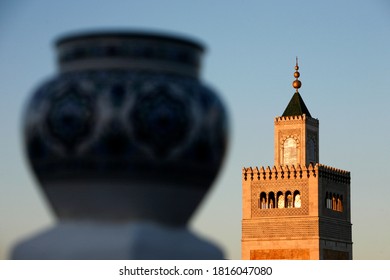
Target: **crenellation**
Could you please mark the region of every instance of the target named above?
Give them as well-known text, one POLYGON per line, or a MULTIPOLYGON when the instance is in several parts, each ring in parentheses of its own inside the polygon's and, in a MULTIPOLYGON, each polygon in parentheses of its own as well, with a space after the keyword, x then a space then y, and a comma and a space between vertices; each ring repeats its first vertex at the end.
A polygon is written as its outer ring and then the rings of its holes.
MULTIPOLYGON (((274 179, 277 180, 278 178, 278 171, 275 165, 274 167, 273 165, 272 172, 274 176, 274 179)), ((273 176, 270 176, 270 180, 272 177, 273 176)))
POLYGON ((298 164, 297 168, 298 166, 297 170, 298 169, 297 171, 299 175, 299 178, 302 178, 303 171, 300 164, 298 164))
POLYGON ((257 179, 260 180, 260 172, 258 167, 256 165, 256 171, 257 179))
POLYGON ((310 171, 315 178, 317 175, 315 167, 312 162, 311 164, 310 162, 308 169, 310 174, 310 171))
POLYGON ((306 115, 304 114, 305 115, 293 116, 283 116, 275 117, 275 122, 279 122, 295 120, 304 120, 306 119, 306 115))
MULTIPOLYGON (((314 166, 311 164, 308 166, 302 166, 298 164, 298 165, 271 166, 263 167, 265 166, 255 167, 243 167, 243 179, 246 181, 249 176, 251 180, 257 179, 258 181, 263 180, 277 180, 300 179, 305 178, 316 177, 318 173, 319 169, 318 170, 319 165, 314 166)), ((332 170, 333 174, 338 174, 339 170, 332 170)), ((324 176, 328 176, 331 174, 329 170, 324 176)))
POLYGON ((284 167, 280 165, 279 167, 278 165, 278 169, 280 174, 281 179, 284 179, 284 173, 285 173, 283 168, 284 167))
POLYGON ((308 179, 310 176, 310 170, 308 166, 305 168, 306 176, 308 179))
POLYGON ((285 167, 287 171, 287 179, 290 179, 290 173, 291 173, 289 168, 290 167, 286 166, 285 167))
POLYGON ((320 177, 337 182, 343 183, 346 184, 350 184, 350 173, 351 172, 340 169, 328 166, 321 164, 317 164, 316 166, 319 172, 318 172, 320 177))
MULTIPOLYGON (((291 133, 289 134, 293 135, 292 130, 298 126, 305 124, 306 126, 311 128, 314 129, 314 133, 319 124, 319 120, 314 118, 312 118, 304 115, 302 116, 286 116, 276 117, 274 120, 275 129, 277 127, 281 127, 285 126, 286 128, 288 127, 291 133)), ((288 131, 285 128, 284 131, 288 131)))
POLYGON ((295 116, 279 116, 274 118, 275 123, 282 122, 300 121, 308 121, 314 123, 318 123, 319 121, 318 119, 310 117, 305 114, 301 115, 295 116))
POLYGON ((242 171, 243 178, 246 182, 247 180, 247 173, 248 169, 244 167, 243 166, 242 171))
POLYGON ((305 178, 316 177, 318 173, 320 177, 332 180, 337 182, 348 183, 350 182, 350 173, 351 172, 317 163, 314 166, 311 162, 308 166, 295 165, 275 166, 269 167, 271 166, 263 167, 265 166, 257 167, 243 167, 243 177, 245 182, 249 176, 252 181, 255 179, 259 180, 286 179, 292 179, 290 178, 299 179, 305 178))
POLYGON ((293 174, 294 178, 297 178, 297 169, 296 171, 295 165, 292 165, 293 174))

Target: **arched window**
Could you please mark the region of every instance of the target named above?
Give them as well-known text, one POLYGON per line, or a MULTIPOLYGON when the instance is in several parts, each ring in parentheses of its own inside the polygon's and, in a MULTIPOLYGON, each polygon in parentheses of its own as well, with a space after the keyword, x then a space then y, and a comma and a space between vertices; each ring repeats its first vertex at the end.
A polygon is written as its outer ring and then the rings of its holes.
POLYGON ((285 165, 289 165, 296 164, 298 160, 297 142, 296 141, 295 139, 290 137, 285 140, 283 144, 283 162, 285 165))
POLYGON ((285 206, 285 201, 283 193, 279 191, 277 194, 277 208, 284 208, 285 206))
POLYGON ((339 194, 336 193, 326 192, 325 200, 325 204, 326 208, 330 209, 334 211, 343 212, 343 196, 339 194))
POLYGON ((342 212, 343 210, 342 196, 339 196, 338 194, 337 199, 337 211, 342 212))
POLYGON ((332 198, 332 193, 330 193, 326 192, 326 199, 325 197, 326 208, 331 209, 332 209, 332 203, 331 196, 332 198))
POLYGON ((337 203, 336 196, 337 195, 333 194, 332 199, 332 208, 330 209, 335 210, 337 209, 337 203))
POLYGON ((265 191, 264 193, 263 191, 260 195, 260 199, 259 203, 260 205, 260 209, 266 209, 267 207, 267 199, 265 191))
POLYGON ((296 190, 294 193, 294 207, 296 208, 300 208, 301 206, 301 199, 300 192, 296 190))
POLYGON ((287 191, 285 195, 286 196, 285 200, 286 198, 286 202, 285 204, 287 208, 292 208, 293 206, 293 199, 292 195, 290 191, 287 191))
POLYGON ((275 208, 275 196, 273 192, 270 192, 268 195, 268 206, 270 209, 275 208))

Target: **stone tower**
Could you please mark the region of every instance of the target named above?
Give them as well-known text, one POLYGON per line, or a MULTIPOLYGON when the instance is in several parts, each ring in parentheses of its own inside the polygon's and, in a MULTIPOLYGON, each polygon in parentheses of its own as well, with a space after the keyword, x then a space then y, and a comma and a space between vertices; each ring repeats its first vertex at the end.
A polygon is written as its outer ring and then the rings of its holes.
POLYGON ((293 86, 296 90, 282 116, 274 118, 274 150, 275 158, 273 167, 254 167, 242 168, 242 259, 352 259, 352 232, 350 200, 350 172, 319 164, 319 120, 312 117, 298 90, 301 85, 297 62, 295 69, 293 86))

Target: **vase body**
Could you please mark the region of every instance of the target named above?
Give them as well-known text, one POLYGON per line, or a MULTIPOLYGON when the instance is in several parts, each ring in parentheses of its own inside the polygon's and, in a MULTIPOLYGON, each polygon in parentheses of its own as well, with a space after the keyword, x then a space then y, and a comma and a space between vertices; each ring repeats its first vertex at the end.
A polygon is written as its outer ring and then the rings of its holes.
POLYGON ((33 171, 57 217, 63 220, 85 219, 126 221, 131 220, 150 220, 175 225, 185 224, 213 182, 221 166, 227 145, 227 118, 224 106, 216 94, 199 80, 200 65, 203 48, 195 42, 178 37, 146 33, 107 32, 68 36, 56 42, 60 72, 40 86, 34 93, 27 107, 24 118, 24 137, 27 156, 33 171))

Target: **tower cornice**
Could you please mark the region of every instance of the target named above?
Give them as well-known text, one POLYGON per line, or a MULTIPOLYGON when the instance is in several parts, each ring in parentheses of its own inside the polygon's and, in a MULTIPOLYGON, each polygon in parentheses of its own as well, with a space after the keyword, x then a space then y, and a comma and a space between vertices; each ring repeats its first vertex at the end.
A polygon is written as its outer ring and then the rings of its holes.
POLYGON ((290 180, 303 179, 313 177, 317 177, 324 178, 328 179, 332 181, 344 183, 349 184, 351 176, 349 171, 344 170, 318 163, 314 165, 311 162, 308 166, 295 165, 267 166, 243 167, 242 172, 242 179, 245 181, 249 180, 254 181, 277 180, 290 180))
POLYGON ((276 116, 274 120, 275 124, 283 122, 290 122, 295 120, 298 121, 306 121, 311 122, 314 124, 318 124, 319 122, 320 121, 316 118, 313 118, 304 114, 303 115, 285 116, 276 116))

